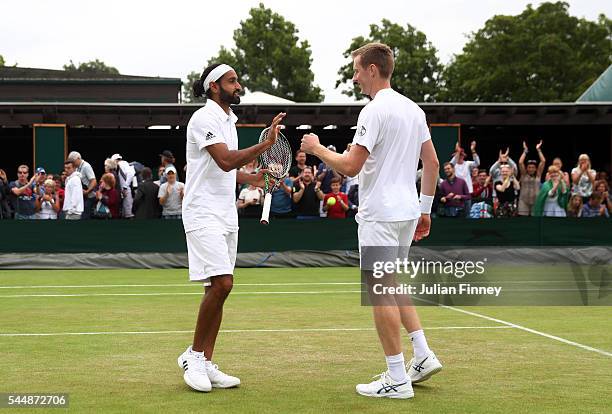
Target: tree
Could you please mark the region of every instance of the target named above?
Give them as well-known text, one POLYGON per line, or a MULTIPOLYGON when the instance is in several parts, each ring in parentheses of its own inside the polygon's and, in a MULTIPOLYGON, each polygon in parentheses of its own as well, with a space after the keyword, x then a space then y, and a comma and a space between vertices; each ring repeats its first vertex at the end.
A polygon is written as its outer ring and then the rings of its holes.
POLYGON ((530 5, 518 16, 497 15, 488 20, 482 29, 470 35, 462 53, 454 56, 443 75, 445 86, 440 98, 449 101, 473 101, 486 102, 575 101, 579 96, 612 62, 612 21, 601 14, 597 23, 568 15, 568 3, 557 2, 553 3, 542 3, 536 10, 530 5))
MULTIPOLYGON (((204 69, 199 72, 192 71, 187 76, 187 82, 183 84, 183 96, 185 102, 203 102, 206 100, 205 96, 201 97, 193 97, 193 85, 195 81, 199 80, 204 69)), ((235 58, 226 48, 222 46, 217 56, 209 60, 206 65, 207 66, 216 62, 222 62, 227 64, 238 70, 235 58)), ((240 79, 241 84, 243 84, 243 79, 240 79)), ((240 75, 242 72, 239 72, 239 77, 240 75)))
POLYGON ((0 67, 5 66, 5 61, 2 55, 0 55, 0 67))
MULTIPOLYGON (((298 32, 294 24, 260 3, 258 7, 250 9, 248 18, 240 23, 240 27, 234 31, 233 39, 236 47, 230 50, 223 47, 219 51, 218 55, 210 59, 207 63, 221 62, 231 64, 239 75, 241 84, 252 91, 259 91, 269 93, 290 100, 302 102, 320 102, 324 97, 320 87, 313 85, 314 75, 311 69, 312 60, 310 46, 307 40, 299 41, 298 32)), ((188 81, 184 92, 186 99, 191 97, 191 87, 195 78, 192 71, 188 76, 188 81)))
MULTIPOLYGON (((395 67, 392 79, 393 88, 414 100, 424 102, 434 100, 438 89, 438 79, 442 70, 442 66, 436 56, 437 50, 427 39, 425 34, 409 24, 403 27, 384 18, 381 25, 371 24, 368 38, 361 36, 353 38, 350 47, 342 54, 346 58, 350 58, 352 51, 370 42, 378 42, 386 44, 392 49, 395 59, 395 67)), ((342 91, 342 93, 351 96, 358 96, 360 90, 349 82, 354 74, 352 60, 338 70, 340 77, 336 83, 336 88, 343 84, 350 84, 349 88, 342 91)))
POLYGON ((66 71, 86 73, 95 74, 119 74, 119 70, 114 67, 108 66, 103 62, 97 59, 93 61, 85 62, 81 63, 77 66, 70 59, 70 63, 63 66, 63 69, 66 71))

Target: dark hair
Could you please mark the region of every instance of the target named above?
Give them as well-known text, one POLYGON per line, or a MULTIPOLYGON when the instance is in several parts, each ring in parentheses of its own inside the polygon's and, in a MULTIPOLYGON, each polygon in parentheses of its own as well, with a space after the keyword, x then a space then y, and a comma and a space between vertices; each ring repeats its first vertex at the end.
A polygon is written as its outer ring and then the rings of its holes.
POLYGON ((390 47, 381 43, 369 43, 351 52, 352 57, 354 60, 357 56, 361 56, 361 65, 365 70, 370 64, 374 64, 378 69, 381 76, 386 79, 390 79, 394 69, 394 60, 393 53, 390 47))
POLYGON ((337 177, 335 177, 331 179, 330 184, 339 183, 341 183, 341 179, 337 177))
POLYGON ((201 97, 205 94, 207 98, 212 98, 209 88, 205 93, 204 89, 204 82, 206 78, 210 73, 213 70, 217 67, 221 65, 221 63, 215 63, 208 66, 203 72, 199 80, 196 80, 193 85, 193 93, 194 97, 201 97))
POLYGON ((147 180, 152 178, 152 171, 149 167, 145 167, 141 172, 141 176, 143 180, 147 180))
POLYGON ((445 166, 449 165, 454 168, 454 165, 453 164, 449 162, 445 162, 443 165, 443 167, 447 167, 445 166))
POLYGON ((64 161, 64 165, 68 165, 68 164, 73 166, 74 168, 75 166, 74 161, 70 159, 64 161))
POLYGON ((300 153, 304 153, 306 152, 300 149, 298 149, 297 151, 296 149, 295 156, 296 158, 300 153))
POLYGON ((603 198, 603 194, 600 192, 595 191, 591 193, 590 199, 591 199, 595 201, 601 201, 603 198))

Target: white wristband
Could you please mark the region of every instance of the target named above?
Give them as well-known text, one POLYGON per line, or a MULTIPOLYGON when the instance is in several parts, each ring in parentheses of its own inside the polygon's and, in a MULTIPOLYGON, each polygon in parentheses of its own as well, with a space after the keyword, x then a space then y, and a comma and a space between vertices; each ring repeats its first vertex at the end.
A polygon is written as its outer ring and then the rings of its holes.
POLYGON ((431 213, 432 205, 434 198, 434 196, 424 195, 426 194, 421 194, 420 197, 420 210, 422 214, 429 214, 431 213))

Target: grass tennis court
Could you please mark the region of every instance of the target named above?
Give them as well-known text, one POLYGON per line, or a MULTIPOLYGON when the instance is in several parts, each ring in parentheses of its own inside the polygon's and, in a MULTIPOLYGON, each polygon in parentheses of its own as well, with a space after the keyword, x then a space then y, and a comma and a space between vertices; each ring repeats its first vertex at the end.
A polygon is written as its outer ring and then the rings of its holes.
POLYGON ((404 412, 505 413, 510 412, 609 413, 610 373, 612 369, 611 307, 467 307, 463 308, 419 307, 430 345, 445 366, 442 373, 415 388, 414 400, 369 399, 355 394, 355 384, 369 381, 370 377, 385 370, 385 362, 372 324, 370 308, 360 306, 359 277, 357 268, 303 268, 299 269, 237 269, 234 289, 228 300, 214 360, 225 370, 242 378, 240 389, 216 390, 208 394, 194 393, 185 385, 175 359, 190 343, 202 287, 187 282, 186 270, 94 270, 0 271, 0 392, 65 392, 70 394, 70 410, 82 412, 226 412, 239 413, 404 412))

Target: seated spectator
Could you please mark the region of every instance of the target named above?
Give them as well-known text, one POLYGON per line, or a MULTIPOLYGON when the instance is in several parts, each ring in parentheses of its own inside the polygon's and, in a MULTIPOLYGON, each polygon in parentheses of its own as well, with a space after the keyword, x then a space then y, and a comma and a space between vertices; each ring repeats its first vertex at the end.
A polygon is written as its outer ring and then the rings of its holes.
POLYGON ((470 150, 472 155, 473 161, 465 161, 466 154, 463 148, 460 147, 459 142, 456 143, 455 150, 450 162, 455 167, 455 175, 465 181, 468 187, 470 194, 473 190, 472 175, 472 168, 477 168, 480 164, 480 160, 478 155, 476 152, 476 142, 472 141, 470 145, 470 150))
POLYGON ((37 197, 35 203, 35 209, 37 213, 37 219, 50 220, 56 220, 60 211, 60 206, 59 197, 55 190, 55 181, 48 179, 44 183, 44 190, 37 197))
POLYGON ((182 202, 184 195, 184 183, 178 181, 177 172, 175 166, 167 166, 164 172, 164 176, 168 180, 159 187, 158 196, 160 205, 163 207, 162 214, 162 218, 167 219, 182 219, 182 202))
POLYGON ((551 165, 548 169, 548 174, 549 178, 542 186, 538 194, 534 208, 534 216, 566 217, 566 210, 569 194, 569 190, 561 176, 557 167, 551 165))
POLYGON ((347 195, 340 191, 341 181, 339 178, 333 178, 331 184, 331 192, 325 195, 323 201, 323 208, 327 213, 327 217, 333 219, 342 219, 346 218, 346 214, 349 209, 349 203, 347 195))
POLYGON ((441 195, 440 199, 440 203, 443 207, 444 216, 451 217, 456 217, 465 216, 466 212, 466 201, 470 200, 471 196, 465 180, 456 176, 454 166, 449 162, 444 163, 444 170, 446 177, 440 184, 441 195))
POLYGON ((249 184, 248 187, 241 190, 237 202, 237 207, 242 216, 256 218, 261 217, 264 194, 263 189, 249 184))
MULTIPOLYGON (((337 178, 341 178, 340 174, 325 164, 326 163, 321 162, 317 169, 316 180, 321 183, 320 185, 322 193, 325 194, 331 192, 331 183, 332 179, 337 178)), ((336 153, 336 148, 332 145, 328 145, 326 148, 336 153)))
POLYGON ((170 150, 165 150, 159 155, 161 159, 160 171, 162 166, 163 168, 162 174, 159 178, 159 185, 164 184, 167 180, 166 172, 169 167, 173 167, 174 169, 177 181, 178 181, 178 176, 177 172, 175 165, 176 160, 173 154, 170 150))
POLYGON ((65 184, 65 197, 62 209, 65 220, 80 220, 84 209, 84 201, 81 176, 76 170, 75 162, 70 159, 65 161, 64 166, 67 176, 65 184))
POLYGON ((606 206, 602 203, 603 197, 601 193, 597 192, 593 192, 589 198, 589 202, 583 205, 582 212, 582 218, 604 217, 609 218, 609 212, 606 206))
POLYGON ((9 183, 6 174, 4 170, 0 169, 0 219, 12 219, 12 209, 10 203, 10 196, 11 192, 9 187, 9 183))
POLYGON ((546 160, 542 152, 541 148, 543 141, 541 140, 536 146, 539 159, 539 163, 534 160, 529 160, 525 166, 525 162, 528 152, 528 146, 524 140, 523 145, 524 151, 519 159, 520 179, 520 190, 518 209, 518 216, 532 216, 535 201, 541 185, 541 180, 546 160))
POLYGON ((490 177, 485 169, 479 170, 476 178, 473 182, 473 190, 471 194, 471 198, 473 203, 480 202, 484 201, 492 206, 493 193, 493 189, 490 177))
MULTIPOLYGON (((133 213, 123 212, 123 218, 129 218, 133 217, 137 219, 158 219, 161 215, 161 208, 158 197, 159 191, 159 187, 152 181, 152 172, 150 168, 146 167, 142 170, 142 175, 143 181, 138 187, 133 202, 133 213)), ((125 209, 126 205, 124 202, 123 206, 125 209)))
POLYGON ((608 183, 603 178, 595 183, 594 187, 596 192, 602 193, 602 205, 605 205, 608 211, 608 212, 612 211, 612 197, 610 196, 608 183))
POLYGON ((518 172, 516 163, 509 157, 509 147, 504 154, 500 149, 498 159, 490 168, 489 173, 491 176, 491 181, 494 183, 501 180, 501 165, 509 165, 511 169, 511 175, 517 176, 518 172))
POLYGON ((116 188, 116 178, 112 173, 108 172, 101 177, 99 189, 96 193, 97 202, 94 209, 94 217, 101 219, 117 219, 121 217, 120 209, 121 201, 119 192, 116 188))
POLYGON ((278 218, 293 217, 292 208, 292 189, 293 183, 291 178, 286 177, 272 193, 270 212, 273 218, 278 218))
POLYGON ((520 184, 513 173, 512 167, 507 164, 503 164, 500 169, 501 173, 499 181, 494 182, 495 186, 497 201, 497 206, 495 213, 496 217, 512 217, 516 215, 517 209, 517 193, 520 189, 520 184))
POLYGON ((321 190, 321 183, 318 181, 314 181, 312 168, 307 166, 303 169, 302 176, 294 181, 293 188, 293 195, 294 211, 298 219, 312 219, 320 217, 319 214, 320 201, 323 200, 323 193, 321 190))
POLYGON ((589 198, 593 191, 593 186, 595 182, 596 171, 591 168, 591 164, 589 156, 586 154, 581 154, 578 159, 578 164, 571 172, 572 185, 571 194, 579 194, 583 199, 583 203, 588 203, 589 198))
MULTIPOLYGON (((558 170, 560 175, 568 188, 570 188, 571 187, 570 178, 568 173, 563 171, 563 165, 562 160, 558 157, 557 157, 553 159, 552 165, 556 167, 557 167, 558 170)), ((549 179, 548 172, 547 172, 545 180, 548 181, 549 179)))
POLYGON ((18 175, 18 179, 9 183, 9 188, 14 199, 13 204, 15 214, 14 216, 16 220, 31 219, 35 219, 35 189, 37 176, 33 175, 28 181, 29 167, 26 165, 20 165, 17 171, 18 175))
POLYGON ((347 213, 347 217, 354 217, 358 213, 359 201, 359 186, 358 182, 350 187, 349 192, 347 196, 349 203, 349 209, 347 213))
POLYGON ((567 206, 567 217, 578 218, 582 216, 582 210, 583 204, 582 197, 576 194, 572 195, 567 206))

